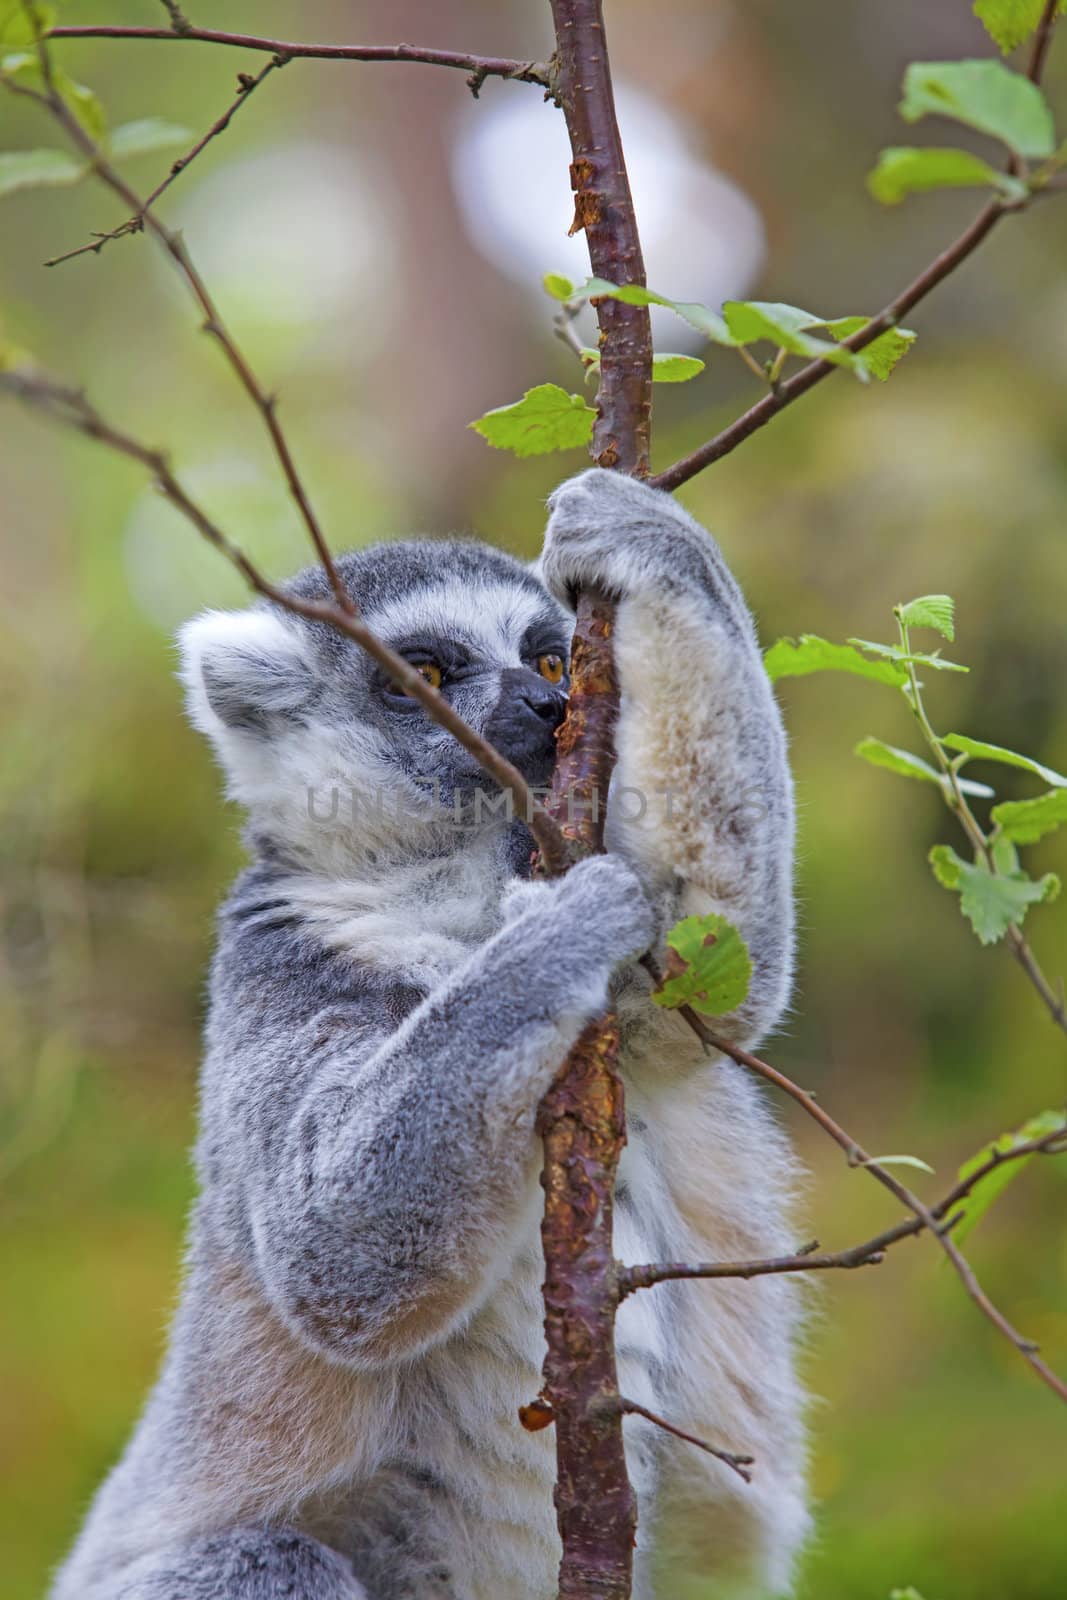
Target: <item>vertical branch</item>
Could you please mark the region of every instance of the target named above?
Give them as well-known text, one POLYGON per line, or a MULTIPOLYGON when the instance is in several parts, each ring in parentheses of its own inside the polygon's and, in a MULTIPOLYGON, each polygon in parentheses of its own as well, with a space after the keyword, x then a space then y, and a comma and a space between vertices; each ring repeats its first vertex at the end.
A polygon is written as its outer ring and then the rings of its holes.
MULTIPOLYGON (((614 1319, 618 1301, 612 1241, 613 1184, 625 1137, 623 1090, 616 1068, 619 1043, 617 1021, 610 1013, 585 1029, 540 1109, 539 1126, 544 1142, 545 1363, 543 1391, 555 1417, 557 1453, 556 1509, 563 1546, 559 1600, 626 1600, 630 1594, 637 1508, 626 1468, 614 1345, 614 1319)), ((572 150, 571 180, 575 196, 574 231, 585 229, 593 273, 617 283, 644 283, 644 268, 614 104, 600 0, 551 0, 557 45, 553 87, 567 121, 572 150)), ((572 693, 549 804, 576 857, 602 848, 605 803, 612 765, 618 694, 611 644, 614 608, 605 597, 588 592, 579 596, 572 669, 572 693)), ((592 453, 597 465, 643 475, 648 471, 651 400, 651 341, 648 310, 609 300, 598 303, 601 363, 592 453)))

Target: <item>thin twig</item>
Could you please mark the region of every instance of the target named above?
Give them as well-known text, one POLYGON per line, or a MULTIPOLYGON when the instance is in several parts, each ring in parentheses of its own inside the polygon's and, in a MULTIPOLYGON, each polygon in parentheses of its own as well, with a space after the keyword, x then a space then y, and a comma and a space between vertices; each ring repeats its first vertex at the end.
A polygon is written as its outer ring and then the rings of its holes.
POLYGON ((185 16, 176 0, 160 0, 171 19, 171 31, 179 37, 190 33, 192 25, 185 16))
MULTIPOLYGON (((792 377, 778 385, 712 439, 649 480, 655 486, 672 491, 710 465, 729 454, 793 402, 840 369, 826 360, 816 360, 803 367, 792 377)), ((1027 208, 1028 202, 1005 201, 995 197, 989 201, 955 242, 944 250, 869 322, 855 334, 841 342, 843 348, 858 352, 893 327, 965 261, 981 244, 1004 215, 1027 208)), ((1048 0, 1035 40, 1027 74, 1032 82, 1039 83, 1046 63, 1056 18, 1057 0, 1048 0)))
MULTIPOLYGON (((788 1256, 716 1263, 653 1263, 620 1267, 618 1273, 619 1300, 639 1289, 648 1288, 665 1281, 688 1279, 750 1279, 762 1276, 828 1270, 853 1270, 862 1266, 881 1264, 889 1247, 903 1239, 926 1232, 926 1222, 914 1215, 866 1241, 834 1253, 819 1253, 817 1240, 788 1256)), ((961 1179, 943 1199, 928 1209, 937 1222, 936 1233, 950 1230, 959 1215, 957 1208, 989 1173, 1004 1164, 1037 1155, 1067 1155, 1067 1134, 1060 1130, 1036 1139, 1025 1141, 1003 1152, 991 1147, 990 1156, 965 1179, 961 1179)))
POLYGON ((109 423, 79 390, 61 384, 37 371, 15 370, 0 371, 0 392, 9 392, 27 404, 146 467, 162 494, 241 574, 254 591, 294 614, 335 627, 364 649, 438 723, 457 739, 515 802, 517 815, 529 823, 543 856, 558 872, 567 860, 566 845, 557 826, 536 799, 519 771, 456 713, 449 703, 405 658, 392 650, 362 622, 354 609, 344 609, 335 601, 307 601, 270 582, 189 494, 174 473, 164 452, 146 445, 109 423))
POLYGON ((1060 0, 1046 0, 1044 11, 1034 37, 1027 69, 1027 75, 1034 84, 1040 83, 1045 68, 1055 26, 1060 0))
POLYGON ((725 1464, 747 1483, 752 1483, 752 1474, 748 1469, 754 1465, 755 1458, 747 1454, 739 1454, 716 1447, 699 1437, 683 1430, 642 1405, 623 1396, 619 1403, 623 1413, 643 1417, 651 1423, 677 1438, 694 1445, 725 1464))
POLYGON ((277 398, 266 391, 223 320, 204 281, 193 262, 181 235, 168 228, 126 182, 70 109, 55 87, 49 53, 43 39, 37 40, 37 48, 45 83, 44 94, 0 74, 0 82, 13 93, 27 96, 49 111, 104 184, 113 190, 161 243, 185 280, 204 317, 203 329, 216 340, 241 384, 264 422, 287 483, 341 610, 354 611, 354 606, 342 583, 277 415, 277 398))
POLYGON ((45 267, 53 267, 88 253, 98 254, 109 241, 130 234, 143 231, 145 213, 189 166, 210 142, 227 128, 234 115, 269 74, 286 63, 286 58, 277 55, 256 75, 239 74, 239 93, 230 106, 186 154, 173 162, 167 175, 143 202, 143 207, 115 229, 95 235, 92 241, 45 261, 45 267))
POLYGON ((935 1214, 887 1169, 874 1160, 810 1095, 777 1069, 730 1041, 716 1034, 688 1007, 680 1007, 679 1012, 704 1042, 773 1084, 794 1099, 844 1151, 850 1165, 863 1167, 931 1232, 953 1265, 969 1296, 992 1324, 1023 1356, 1042 1379, 1063 1401, 1067 1402, 1067 1384, 1039 1357, 1037 1345, 1017 1330, 989 1298, 981 1286, 974 1271, 947 1231, 938 1227, 935 1214))
POLYGON ((550 69, 547 64, 506 58, 489 57, 400 43, 395 45, 330 45, 278 40, 260 36, 207 29, 190 26, 181 30, 111 25, 77 25, 52 28, 49 39, 104 38, 134 40, 161 40, 186 43, 204 43, 262 51, 292 59, 317 59, 388 63, 416 63, 441 66, 468 72, 470 76, 469 85, 475 93, 486 78, 493 77, 536 84, 546 89, 551 87, 550 69))

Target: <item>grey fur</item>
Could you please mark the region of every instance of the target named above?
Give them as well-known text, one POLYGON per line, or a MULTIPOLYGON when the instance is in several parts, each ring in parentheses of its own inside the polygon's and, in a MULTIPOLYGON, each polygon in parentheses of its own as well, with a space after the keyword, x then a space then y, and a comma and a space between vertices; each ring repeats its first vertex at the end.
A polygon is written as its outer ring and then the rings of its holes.
MULTIPOLYGON (((557 720, 535 657, 564 649, 571 588, 588 581, 619 595, 617 647, 623 689, 618 772, 608 809, 609 855, 582 863, 559 883, 526 881, 531 840, 523 824, 479 805, 480 776, 454 742, 396 697, 345 639, 269 606, 192 622, 182 638, 191 716, 217 747, 232 794, 248 807, 255 858, 221 913, 202 1086, 199 1178, 184 1290, 161 1377, 125 1455, 102 1488, 52 1594, 58 1600, 548 1600, 555 1588, 552 1439, 519 1429, 515 1409, 537 1390, 541 1353, 537 1104, 577 1034, 614 993, 621 1008, 632 1141, 624 1157, 616 1245, 628 1259, 785 1250, 793 1160, 749 1082, 728 1062, 708 1061, 676 1019, 651 1006, 636 958, 688 909, 723 908, 742 928, 755 954, 753 993, 729 1026, 750 1041, 775 1023, 787 999, 792 955, 792 805, 783 736, 746 607, 712 540, 665 494, 595 470, 556 491, 539 576, 477 544, 396 544, 342 558, 341 569, 369 623, 400 648, 451 667, 444 689, 467 720, 503 739, 532 779, 543 775, 543 724, 557 720), (353 805, 317 822, 307 796, 344 787, 353 805), (667 785, 678 792, 636 819, 624 798, 667 785)), ((618 1321, 621 1382, 634 1398, 759 1457, 753 1488, 631 1422, 627 1450, 642 1512, 636 1594, 648 1600, 656 1531, 723 1573, 745 1570, 780 1588, 805 1525, 801 1401, 790 1354, 798 1314, 790 1284, 668 1287, 627 1301, 618 1321)), ((293 580, 301 594, 323 592, 319 572, 293 580)))

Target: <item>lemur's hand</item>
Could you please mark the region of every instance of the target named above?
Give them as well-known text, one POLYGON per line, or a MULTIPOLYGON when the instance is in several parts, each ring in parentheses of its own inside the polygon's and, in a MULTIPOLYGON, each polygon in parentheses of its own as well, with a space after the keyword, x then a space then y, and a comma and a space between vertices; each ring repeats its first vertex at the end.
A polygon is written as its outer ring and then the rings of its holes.
POLYGON ((620 599, 645 589, 711 584, 731 606, 741 598, 714 541, 670 495, 616 471, 592 468, 561 484, 549 499, 550 514, 540 566, 541 579, 563 604, 572 605, 575 590, 592 586, 620 599))
POLYGON ((515 882, 506 893, 503 906, 506 926, 530 915, 539 929, 551 928, 558 918, 558 936, 567 952, 567 960, 579 962, 606 958, 611 965, 641 956, 656 939, 657 919, 653 905, 633 868, 618 854, 595 855, 576 864, 562 879, 515 882))

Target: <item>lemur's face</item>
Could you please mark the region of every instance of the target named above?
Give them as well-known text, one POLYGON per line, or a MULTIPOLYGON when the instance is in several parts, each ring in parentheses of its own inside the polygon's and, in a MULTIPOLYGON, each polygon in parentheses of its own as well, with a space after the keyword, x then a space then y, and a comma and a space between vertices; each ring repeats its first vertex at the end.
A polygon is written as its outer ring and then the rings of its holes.
MULTIPOLYGON (((212 739, 227 772, 230 792, 268 829, 300 844, 310 811, 321 817, 333 811, 340 827, 355 809, 374 835, 395 825, 402 834, 415 814, 461 810, 479 789, 491 796, 496 788, 471 756, 355 644, 324 624, 309 623, 272 606, 260 605, 241 613, 209 613, 188 624, 181 636, 191 719, 212 739)), ((490 740, 535 786, 549 780, 567 696, 570 619, 527 568, 497 550, 471 543, 420 541, 388 544, 340 558, 338 567, 368 626, 434 684, 465 720, 490 740)), ((310 568, 288 586, 306 598, 328 598, 322 571, 310 568)))

